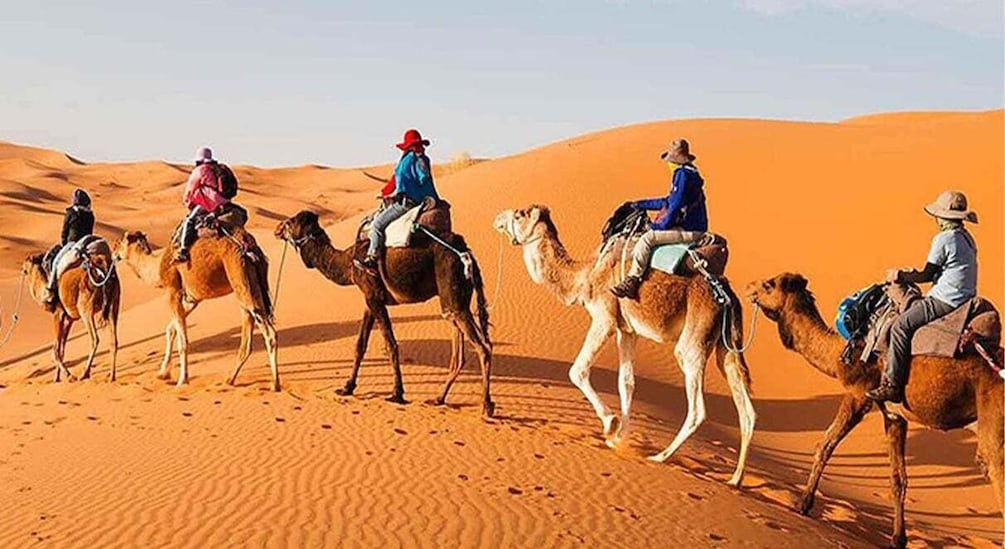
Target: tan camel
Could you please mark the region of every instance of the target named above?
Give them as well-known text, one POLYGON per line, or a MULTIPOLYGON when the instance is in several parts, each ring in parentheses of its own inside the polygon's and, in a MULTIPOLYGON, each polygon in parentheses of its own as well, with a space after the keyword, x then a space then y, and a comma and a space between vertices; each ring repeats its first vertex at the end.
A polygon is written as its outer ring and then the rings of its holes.
MULTIPOLYGON (((466 337, 472 343, 481 364, 483 416, 493 417, 495 409, 490 392, 492 348, 488 310, 480 270, 476 260, 471 255, 470 278, 465 275, 466 267, 458 254, 418 234, 411 247, 387 249, 379 278, 367 275, 354 265, 354 259, 362 260, 366 252, 367 240, 358 240, 344 250, 336 249, 320 225, 317 213, 303 211, 277 225, 274 236, 294 245, 307 269, 314 269, 339 286, 355 285, 363 295, 366 307, 360 327, 352 371, 344 387, 337 391, 340 395, 351 396, 356 389, 359 370, 375 323, 379 324, 394 373, 394 390, 388 401, 405 404, 403 380, 400 367, 398 346, 388 311, 388 306, 424 302, 436 297, 439 301, 443 316, 454 329, 450 370, 440 396, 429 403, 444 406, 449 392, 464 366, 464 345, 466 337), (476 301, 477 323, 470 309, 473 297, 476 301)), ((462 235, 449 234, 442 237, 456 250, 469 251, 462 235)))
MULTIPOLYGON (((1002 379, 978 357, 949 358, 918 356, 912 358, 908 385, 905 390, 906 406, 886 406, 883 415, 891 464, 891 486, 895 509, 892 545, 901 548, 907 543, 904 517, 907 477, 904 456, 908 420, 941 430, 959 429, 977 423, 978 461, 990 479, 1000 501, 1003 496, 1003 470, 1005 466, 1004 388, 1002 379)), ((785 347, 802 355, 810 365, 825 375, 840 381, 847 393, 816 451, 808 482, 799 505, 799 513, 808 514, 812 507, 821 475, 836 447, 862 420, 874 406, 864 393, 878 385, 882 370, 879 363, 845 365, 840 358, 846 342, 822 320, 804 276, 786 273, 748 285, 746 293, 778 327, 779 335, 785 347)))
MULTIPOLYGON (((86 247, 83 253, 84 265, 68 269, 60 276, 57 287, 58 300, 53 315, 55 334, 53 357, 55 364, 55 381, 59 382, 64 372, 71 381, 73 377, 64 362, 66 345, 73 324, 78 320, 84 323, 91 343, 90 350, 81 379, 89 378, 100 340, 99 329, 107 326, 111 367, 108 380, 115 381, 118 344, 117 326, 121 294, 120 282, 114 267, 111 251, 107 242, 103 240, 96 240, 86 247)), ((38 304, 43 304, 48 278, 43 268, 43 254, 35 254, 28 257, 22 265, 22 274, 25 278, 31 296, 38 304)))
POLYGON ((171 379, 169 370, 173 344, 176 336, 180 368, 177 385, 181 386, 188 382, 188 339, 186 319, 200 302, 234 293, 242 312, 241 337, 235 370, 227 382, 233 386, 242 367, 251 355, 252 337, 255 326, 263 333, 272 375, 272 387, 275 392, 280 390, 277 353, 277 339, 268 285, 268 262, 248 234, 239 229, 234 232, 235 239, 217 237, 201 238, 191 247, 190 262, 176 264, 167 249, 153 250, 145 235, 140 232, 126 232, 116 246, 115 255, 116 259, 130 266, 137 276, 146 283, 166 290, 172 317, 165 329, 165 352, 158 374, 160 379, 171 379), (256 259, 250 258, 245 249, 257 255, 256 259), (247 244, 237 245, 243 238, 247 244))
MULTIPOLYGON (((703 388, 704 369, 710 355, 714 350, 719 368, 727 380, 738 413, 741 438, 738 462, 729 484, 741 485, 749 445, 754 429, 756 415, 749 396, 749 372, 742 352, 731 352, 722 338, 723 310, 716 302, 708 283, 700 277, 686 278, 653 271, 647 274, 641 287, 638 301, 616 299, 608 289, 617 282, 618 263, 623 243, 608 247, 598 259, 578 261, 571 258, 560 241, 548 208, 535 205, 524 209, 503 211, 495 219, 494 226, 515 244, 522 246, 525 264, 533 281, 547 286, 567 305, 577 304, 585 307, 592 320, 585 342, 569 372, 570 379, 584 394, 601 420, 608 445, 615 446, 627 436, 634 385, 634 364, 637 335, 661 343, 675 342, 674 354, 685 377, 685 389, 688 402, 687 413, 681 429, 668 447, 649 459, 664 462, 694 433, 706 417, 703 388), (622 411, 619 417, 605 405, 590 383, 590 369, 602 345, 612 334, 616 334, 619 354, 619 389, 622 411)), ((740 302, 733 295, 729 344, 738 349, 742 335, 740 302)), ((728 283, 722 282, 730 294, 728 283)))

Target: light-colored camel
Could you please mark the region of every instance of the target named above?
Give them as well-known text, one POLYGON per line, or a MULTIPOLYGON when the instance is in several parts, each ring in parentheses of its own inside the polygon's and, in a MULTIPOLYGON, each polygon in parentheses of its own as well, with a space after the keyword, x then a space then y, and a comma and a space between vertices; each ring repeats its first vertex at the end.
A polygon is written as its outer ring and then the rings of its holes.
POLYGON ((255 326, 263 333, 272 375, 272 387, 274 391, 280 391, 277 351, 277 336, 273 321, 273 314, 268 285, 268 261, 247 234, 239 229, 234 232, 234 239, 218 237, 200 238, 191 248, 189 262, 175 263, 167 248, 153 250, 145 235, 140 232, 126 232, 115 248, 116 259, 130 266, 137 276, 146 283, 166 290, 168 302, 172 317, 165 329, 165 351, 158 375, 162 379, 171 379, 169 370, 173 344, 176 337, 180 368, 177 386, 188 382, 188 347, 187 318, 200 302, 234 293, 241 308, 241 338, 235 370, 227 382, 233 386, 242 367, 251 355, 252 337, 255 326), (254 260, 244 251, 251 248, 257 256, 254 260), (246 243, 239 247, 242 238, 246 243))
MULTIPOLYGON (((904 456, 908 420, 941 430, 961 429, 976 423, 978 462, 990 479, 1000 501, 1003 497, 1003 471, 1005 467, 1005 409, 1005 390, 1002 379, 976 355, 957 359, 916 355, 911 359, 909 381, 905 389, 905 406, 886 406, 883 414, 891 468, 891 487, 895 509, 892 545, 901 548, 907 543, 904 518, 907 478, 904 456)), ((746 295, 760 306, 767 317, 777 323, 779 335, 784 346, 802 355, 810 365, 825 375, 840 381, 846 392, 835 417, 817 448, 807 485, 799 505, 799 513, 808 514, 813 506, 816 491, 825 466, 838 445, 873 408, 873 402, 864 396, 866 391, 878 385, 882 370, 881 363, 845 365, 840 358, 847 342, 822 320, 804 276, 787 273, 748 285, 746 295)))
MULTIPOLYGON (((586 309, 592 320, 585 342, 569 372, 570 379, 584 394, 601 420, 608 445, 614 446, 626 438, 635 382, 633 375, 637 335, 661 343, 675 342, 674 354, 685 378, 687 414, 680 431, 670 445, 649 459, 664 462, 695 432, 706 416, 703 383, 705 365, 714 350, 719 368, 726 378, 738 413, 741 438, 738 462, 729 484, 736 486, 741 484, 750 441, 754 430, 756 415, 749 396, 749 372, 742 352, 731 352, 722 338, 723 309, 716 303, 709 284, 703 278, 686 278, 653 271, 647 274, 641 287, 638 301, 616 299, 608 289, 616 283, 623 242, 607 247, 601 257, 584 261, 573 260, 560 241, 548 208, 536 205, 524 209, 503 211, 495 219, 494 226, 515 244, 522 246, 524 260, 532 281, 549 287, 566 305, 578 304, 586 309), (619 390, 621 402, 620 416, 610 411, 590 383, 590 369, 602 345, 612 335, 616 335, 619 354, 619 390)), ((739 347, 742 334, 740 301, 733 296, 729 343, 734 349, 739 347)), ((724 279, 724 287, 732 294, 724 279)))
MULTIPOLYGON (((60 381, 64 372, 71 381, 73 377, 64 362, 66 345, 73 324, 78 320, 84 322, 90 341, 90 350, 81 379, 89 378, 100 340, 99 328, 107 326, 111 367, 108 380, 115 381, 118 344, 117 326, 121 294, 120 282, 113 263, 111 251, 106 240, 96 240, 85 248, 83 266, 67 269, 59 278, 57 286, 58 301, 53 312, 55 335, 53 347, 53 359, 55 363, 55 381, 60 381)), ((22 274, 25 278, 30 294, 35 301, 42 305, 46 290, 48 277, 42 266, 44 254, 35 254, 28 257, 22 265, 22 274)))

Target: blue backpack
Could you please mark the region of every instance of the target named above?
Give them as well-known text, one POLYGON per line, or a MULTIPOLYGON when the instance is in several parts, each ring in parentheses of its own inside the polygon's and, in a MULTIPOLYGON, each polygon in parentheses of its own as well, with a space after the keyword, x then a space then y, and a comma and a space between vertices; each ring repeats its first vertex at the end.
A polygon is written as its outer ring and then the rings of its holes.
POLYGON ((888 298, 885 292, 885 284, 875 284, 862 289, 847 297, 839 304, 835 321, 836 329, 845 340, 851 341, 864 337, 870 328, 871 318, 875 312, 888 302, 888 298))

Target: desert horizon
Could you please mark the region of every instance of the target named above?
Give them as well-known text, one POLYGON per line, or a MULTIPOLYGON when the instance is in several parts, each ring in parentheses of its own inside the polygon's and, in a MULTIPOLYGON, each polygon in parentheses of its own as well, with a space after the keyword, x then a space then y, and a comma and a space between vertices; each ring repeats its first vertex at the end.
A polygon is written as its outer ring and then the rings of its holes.
MULTIPOLYGON (((500 210, 547 205, 562 242, 576 260, 591 260, 606 216, 625 201, 665 194, 669 175, 658 155, 672 138, 687 137, 704 177, 711 230, 729 239, 727 278, 739 294, 749 283, 787 272, 804 274, 825 322, 831 325, 840 299, 883 278, 886 268, 920 267, 937 228, 921 208, 947 188, 964 191, 981 222, 970 227, 980 252, 979 295, 1003 306, 1004 109, 875 113, 829 122, 726 118, 678 119, 633 124, 570 137, 504 157, 463 156, 432 164, 438 191, 452 205, 453 231, 463 236, 480 264, 492 326, 494 419, 482 419, 477 355, 468 348, 465 367, 444 408, 424 403, 438 395, 451 356, 451 333, 435 300, 389 308, 403 364, 406 405, 387 403, 393 377, 378 334, 373 335, 354 397, 336 395, 350 372, 363 305, 359 290, 332 284, 274 236, 277 224, 303 210, 313 210, 336 248, 351 245, 360 218, 376 207, 380 184, 362 172, 389 177, 396 155, 388 136, 387 163, 347 168, 316 165, 270 168, 232 164, 241 186, 236 201, 250 212, 247 227, 269 259, 283 390, 274 394, 261 335, 256 331, 251 358, 233 387, 227 383, 241 334, 236 298, 207 299, 189 318, 189 385, 156 378, 169 311, 162 293, 119 264, 122 291, 117 382, 107 382, 109 356, 102 343, 92 380, 52 383, 52 317, 25 294, 14 330, 0 352, 0 447, 10 449, 0 461, 0 545, 8 547, 110 545, 207 546, 451 545, 466 546, 664 546, 669 540, 685 546, 862 547, 888 543, 893 513, 882 420, 874 410, 835 451, 809 517, 794 511, 815 452, 844 395, 842 386, 781 345, 775 323, 760 315, 747 353, 757 422, 742 489, 726 486, 738 458, 739 432, 728 385, 716 367, 705 373, 706 422, 665 464, 644 459, 669 444, 685 417, 685 390, 671 344, 639 342, 632 432, 615 451, 607 447, 595 414, 567 375, 590 323, 581 306, 567 306, 528 276, 521 252, 491 227, 500 210)), ((141 231, 160 249, 186 212, 179 197, 191 166, 154 160, 110 163, 27 145, 0 143, 0 337, 11 329, 22 260, 57 243, 62 214, 75 188, 91 193, 97 234, 114 244, 128 231, 141 231)), ((942 432, 911 423, 907 437, 907 532, 910 546, 1001 546, 1004 537, 1000 501, 976 464, 977 436, 967 429, 942 432)), ((607 405, 618 406, 618 353, 612 341, 603 346, 591 376, 607 405)), ((67 365, 78 374, 89 351, 85 331, 77 325, 68 344, 67 365)), ((743 298, 745 336, 749 335, 751 303, 743 298)))

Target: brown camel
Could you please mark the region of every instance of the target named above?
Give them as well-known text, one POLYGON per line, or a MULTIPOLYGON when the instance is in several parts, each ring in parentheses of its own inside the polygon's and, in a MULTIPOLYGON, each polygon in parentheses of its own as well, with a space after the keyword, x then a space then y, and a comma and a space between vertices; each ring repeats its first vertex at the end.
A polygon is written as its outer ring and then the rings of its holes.
MULTIPOLYGON (((959 429, 977 423, 976 431, 978 439, 977 458, 985 474, 989 476, 998 497, 1002 500, 1005 435, 1003 431, 1003 381, 978 357, 966 356, 958 359, 924 356, 915 356, 911 360, 909 381, 905 390, 906 406, 886 406, 883 415, 891 466, 891 485, 895 508, 892 546, 903 547, 906 543, 904 514, 907 480, 904 456, 908 420, 941 430, 959 429)), ((846 342, 822 320, 804 276, 787 273, 748 285, 747 294, 777 326, 783 346, 802 355, 810 365, 829 377, 839 380, 847 392, 815 455, 808 482, 799 505, 799 512, 805 515, 811 510, 821 475, 836 447, 862 420, 874 406, 864 392, 878 385, 882 370, 879 363, 845 365, 840 358, 846 342)))
POLYGON ((738 352, 742 337, 741 305, 724 279, 722 284, 731 296, 730 324, 723 330, 724 310, 716 302, 709 283, 701 277, 683 277, 650 270, 641 286, 638 300, 616 299, 608 289, 617 283, 618 262, 625 242, 619 241, 604 249, 603 255, 586 261, 572 260, 560 240, 548 208, 536 205, 524 209, 503 211, 496 218, 493 225, 516 245, 522 246, 525 263, 532 280, 549 288, 567 305, 577 304, 585 307, 592 320, 585 342, 569 372, 570 379, 584 394, 601 420, 608 445, 613 447, 626 438, 634 386, 634 364, 637 335, 661 343, 675 342, 674 354, 684 374, 688 409, 681 430, 667 448, 649 459, 664 462, 694 433, 705 418, 703 383, 705 365, 714 350, 719 368, 727 380, 738 413, 741 441, 737 466, 729 483, 734 486, 741 485, 749 444, 753 433, 756 415, 749 397, 749 372, 742 352, 738 352), (620 365, 619 370, 620 418, 606 406, 590 383, 590 369, 604 342, 616 333, 620 365))
POLYGON ((280 391, 277 352, 277 339, 268 284, 268 262, 249 234, 238 228, 233 234, 234 238, 215 237, 201 238, 191 247, 190 262, 175 263, 168 249, 153 250, 143 232, 126 232, 116 246, 115 255, 116 259, 130 266, 138 277, 146 283, 166 290, 172 317, 165 329, 165 352, 158 374, 160 379, 171 379, 169 370, 173 343, 176 336, 180 367, 177 383, 179 387, 188 382, 188 340, 186 319, 200 302, 234 293, 242 312, 241 338, 236 367, 228 382, 233 386, 241 369, 251 355, 253 331, 256 325, 263 334, 271 369, 273 391, 280 391), (249 254, 255 254, 254 260, 249 254))
MULTIPOLYGON (((366 254, 367 241, 358 241, 343 251, 335 248, 313 212, 303 211, 279 224, 275 232, 276 237, 294 245, 307 269, 317 269, 328 279, 340 286, 355 285, 363 294, 366 306, 359 332, 352 372, 344 387, 337 392, 342 395, 352 395, 356 388, 360 366, 367 349, 369 337, 375 322, 379 324, 394 373, 394 390, 388 401, 405 403, 398 348, 387 307, 401 304, 420 303, 438 296, 443 316, 454 328, 449 372, 441 395, 429 403, 443 405, 452 386, 464 365, 464 338, 471 341, 481 362, 483 416, 493 417, 495 408, 490 395, 491 346, 487 305, 480 271, 472 255, 471 278, 465 277, 465 265, 457 254, 438 244, 422 240, 419 234, 411 247, 387 249, 380 270, 380 278, 370 276, 353 264, 353 259, 362 259, 366 254), (477 298, 477 324, 470 310, 473 295, 477 298)), ((451 234, 443 238, 453 247, 462 251, 469 251, 461 235, 451 234)))
MULTIPOLYGON (((103 240, 96 240, 87 246, 83 254, 84 262, 81 266, 68 269, 60 276, 57 287, 58 302, 53 313, 55 336, 53 348, 53 357, 55 364, 55 381, 59 382, 64 372, 71 381, 73 377, 64 363, 66 344, 75 321, 83 321, 90 339, 91 347, 81 379, 89 379, 100 339, 99 328, 104 327, 108 328, 111 368, 108 380, 115 381, 118 344, 117 326, 121 293, 120 281, 114 268, 111 251, 107 242, 103 240)), ((22 271, 33 299, 41 305, 48 279, 43 267, 43 254, 33 254, 24 261, 22 271)))

